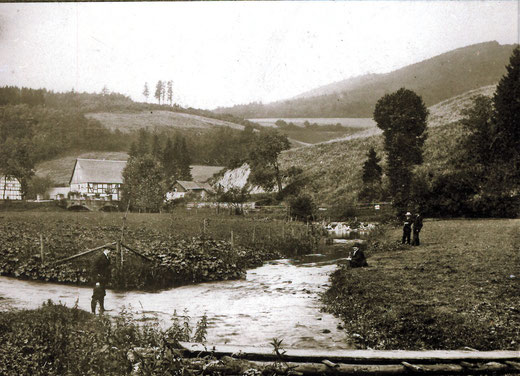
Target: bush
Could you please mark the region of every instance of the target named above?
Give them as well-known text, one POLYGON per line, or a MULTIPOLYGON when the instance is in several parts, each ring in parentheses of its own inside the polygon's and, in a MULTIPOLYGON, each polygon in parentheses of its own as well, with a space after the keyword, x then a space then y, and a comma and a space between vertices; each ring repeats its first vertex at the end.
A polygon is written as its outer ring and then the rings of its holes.
POLYGON ((289 198, 290 213, 292 217, 298 220, 306 221, 314 219, 315 205, 310 195, 302 194, 300 195, 289 198))

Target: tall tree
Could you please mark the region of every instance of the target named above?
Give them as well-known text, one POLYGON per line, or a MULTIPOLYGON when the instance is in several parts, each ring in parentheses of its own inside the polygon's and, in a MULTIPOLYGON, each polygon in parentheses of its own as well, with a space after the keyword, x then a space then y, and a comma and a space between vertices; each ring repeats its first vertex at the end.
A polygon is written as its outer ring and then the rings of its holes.
POLYGON ((149 132, 145 129, 141 128, 138 132, 138 138, 137 142, 136 155, 138 156, 142 156, 151 152, 150 147, 150 136, 149 132))
POLYGON ((387 165, 387 175, 389 179, 389 192, 393 198, 394 206, 399 210, 405 210, 409 203, 409 196, 413 174, 412 169, 415 165, 422 164, 422 147, 427 136, 425 132, 427 125, 426 120, 428 115, 428 111, 421 97, 411 90, 402 88, 395 92, 384 96, 375 105, 374 118, 379 128, 383 130, 384 146, 388 156, 387 165))
POLYGON ((171 80, 167 82, 167 98, 170 105, 171 107, 173 104, 173 84, 171 80))
POLYGON ((252 185, 257 185, 262 187, 268 191, 272 191, 276 185, 278 192, 282 192, 282 173, 279 166, 278 157, 281 152, 290 148, 290 144, 286 135, 281 134, 276 130, 272 129, 263 129, 258 136, 256 144, 251 151, 249 157, 249 163, 251 168, 251 172, 249 176, 249 180, 252 185))
POLYGON ((178 174, 178 178, 184 180, 192 180, 191 171, 190 163, 191 165, 191 160, 187 146, 186 139, 180 133, 176 133, 175 136, 173 145, 175 160, 177 167, 178 174))
POLYGON ((506 74, 502 77, 497 87, 496 92, 493 98, 493 102, 495 109, 495 123, 494 140, 492 146, 493 154, 497 163, 503 165, 504 183, 511 186, 514 190, 515 185, 517 190, 520 186, 520 47, 517 46, 514 50, 510 59, 506 74))
POLYGON ((146 102, 148 102, 149 94, 150 94, 148 84, 149 83, 145 82, 143 92, 143 93, 144 98, 145 96, 146 102))
POLYGON ((169 136, 166 141, 165 146, 162 152, 162 157, 161 161, 165 177, 171 182, 178 179, 178 168, 176 160, 176 155, 172 141, 169 136))
POLYGON ((164 201, 166 191, 163 178, 162 168, 158 161, 149 154, 141 156, 135 157, 129 159, 123 171, 122 200, 124 204, 130 202, 131 207, 146 212, 155 212, 159 211, 164 201))
POLYGON ((161 80, 159 80, 156 85, 155 95, 154 95, 157 100, 158 100, 158 105, 159 103, 160 105, 163 92, 163 84, 161 80))
POLYGON ((372 146, 367 154, 367 159, 363 166, 363 176, 362 174, 363 187, 360 193, 360 198, 366 200, 371 201, 379 199, 381 195, 381 187, 382 169, 379 164, 381 160, 377 155, 377 154, 372 146))

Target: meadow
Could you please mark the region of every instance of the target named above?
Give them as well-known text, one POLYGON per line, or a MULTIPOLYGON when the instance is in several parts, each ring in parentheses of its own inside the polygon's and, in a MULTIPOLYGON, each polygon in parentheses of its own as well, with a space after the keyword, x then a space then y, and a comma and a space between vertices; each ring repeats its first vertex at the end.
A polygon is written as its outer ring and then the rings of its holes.
POLYGON ((353 345, 363 348, 384 349, 457 349, 469 347, 479 350, 504 349, 516 350, 520 348, 520 304, 518 298, 520 290, 520 219, 472 220, 449 220, 426 220, 421 235, 421 246, 415 247, 400 244, 401 229, 396 227, 383 229, 377 237, 369 242, 366 252, 369 267, 356 269, 341 267, 331 277, 331 287, 323 297, 326 309, 342 318, 353 345))
POLYGON ((250 121, 260 124, 264 126, 275 126, 275 122, 278 120, 283 120, 287 122, 287 123, 291 122, 297 125, 303 126, 304 122, 307 121, 311 123, 317 123, 318 125, 333 124, 340 124, 346 127, 357 127, 361 128, 372 127, 376 126, 375 122, 370 118, 258 118, 254 119, 247 119, 250 121))

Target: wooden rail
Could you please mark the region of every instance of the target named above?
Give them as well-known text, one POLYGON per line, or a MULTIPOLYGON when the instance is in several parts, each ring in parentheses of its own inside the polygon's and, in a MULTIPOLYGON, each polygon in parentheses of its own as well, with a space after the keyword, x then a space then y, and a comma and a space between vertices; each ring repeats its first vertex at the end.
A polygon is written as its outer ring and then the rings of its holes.
POLYGON ((465 350, 441 350, 419 351, 393 350, 389 351, 375 350, 333 350, 329 351, 318 349, 286 349, 282 357, 275 355, 272 348, 266 347, 233 346, 227 345, 205 346, 200 344, 181 342, 184 354, 188 356, 195 356, 199 357, 211 355, 217 358, 230 357, 248 360, 262 368, 270 367, 268 362, 275 362, 283 366, 284 372, 290 371, 295 374, 308 375, 326 374, 335 375, 366 375, 431 374, 520 374, 520 351, 487 351, 465 350))

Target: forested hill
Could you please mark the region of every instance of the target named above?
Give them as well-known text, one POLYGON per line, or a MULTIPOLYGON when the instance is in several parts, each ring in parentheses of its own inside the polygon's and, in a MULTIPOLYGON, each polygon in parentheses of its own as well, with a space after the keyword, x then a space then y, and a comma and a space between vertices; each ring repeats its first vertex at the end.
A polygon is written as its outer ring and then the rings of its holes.
POLYGON ((506 71, 505 67, 515 45, 501 45, 496 42, 487 42, 457 49, 386 74, 368 75, 349 79, 321 87, 291 99, 267 104, 254 103, 246 105, 238 105, 231 108, 219 108, 214 111, 220 113, 227 113, 246 118, 266 118, 299 117, 309 118, 334 117, 371 117, 375 104, 379 98, 402 87, 412 90, 421 96, 428 107, 452 97, 487 85, 496 84, 506 71))

